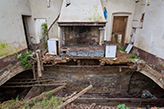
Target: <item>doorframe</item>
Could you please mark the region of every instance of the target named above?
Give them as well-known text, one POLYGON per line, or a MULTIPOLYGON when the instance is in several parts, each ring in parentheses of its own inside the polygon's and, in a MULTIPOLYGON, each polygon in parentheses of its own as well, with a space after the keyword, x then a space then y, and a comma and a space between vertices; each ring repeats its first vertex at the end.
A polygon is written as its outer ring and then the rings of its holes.
POLYGON ((31 15, 26 15, 22 14, 21 16, 22 20, 22 22, 24 33, 25 38, 28 50, 31 49, 30 46, 32 42, 31 43, 31 39, 30 36, 31 38, 30 33, 29 27, 30 29, 29 25, 29 21, 28 21, 30 17, 31 19, 31 15))
POLYGON ((113 15, 112 16, 111 21, 112 21, 111 26, 111 36, 110 41, 112 38, 112 33, 113 27, 114 17, 117 16, 127 16, 127 21, 125 33, 125 38, 124 43, 128 43, 130 39, 131 30, 131 26, 132 22, 131 21, 132 17, 132 13, 130 12, 115 12, 111 14, 113 15))
POLYGON ((48 23, 47 18, 39 17, 37 18, 36 16, 34 19, 34 30, 35 28, 34 32, 35 32, 36 43, 40 43, 40 39, 37 33, 37 24, 36 20, 39 19, 45 19, 47 24, 47 29, 48 27, 48 23))

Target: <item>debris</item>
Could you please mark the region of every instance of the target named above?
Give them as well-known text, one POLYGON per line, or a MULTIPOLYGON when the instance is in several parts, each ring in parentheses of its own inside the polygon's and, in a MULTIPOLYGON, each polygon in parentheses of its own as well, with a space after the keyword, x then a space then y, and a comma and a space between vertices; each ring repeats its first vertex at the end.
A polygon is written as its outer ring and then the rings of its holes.
POLYGON ((24 100, 26 100, 30 99, 35 96, 36 96, 36 95, 40 90, 40 88, 38 87, 32 87, 29 92, 28 92, 24 98, 24 100))
POLYGON ((140 60, 138 59, 133 59, 133 62, 138 62, 140 60))
POLYGON ((118 60, 116 59, 118 58, 115 58, 111 60, 115 61, 118 60))
POLYGON ((130 52, 133 46, 132 44, 129 44, 126 49, 125 51, 128 53, 130 52))
POLYGON ((94 108, 96 105, 96 103, 92 103, 88 108, 89 109, 94 109, 94 108))
MULTIPOLYGON (((92 103, 91 105, 86 104, 82 104, 78 105, 78 104, 75 106, 80 107, 80 109, 94 109, 96 105, 96 103, 92 103)), ((75 107, 75 109, 76 109, 76 108, 75 107)))
POLYGON ((74 96, 77 92, 74 92, 74 93, 69 96, 68 96, 65 98, 63 98, 63 101, 65 101, 69 99, 74 96))
POLYGON ((123 54, 125 53, 125 52, 121 50, 118 51, 123 54))
POLYGON ((80 96, 87 92, 89 90, 94 86, 90 85, 84 89, 74 96, 66 101, 61 105, 56 108, 58 109, 63 108, 68 104, 75 100, 76 99, 80 96))
POLYGON ((48 52, 48 48, 46 49, 42 52, 42 56, 43 56, 48 52))
POLYGON ((23 104, 32 105, 36 102, 42 100, 43 97, 46 96, 50 96, 48 95, 53 94, 62 89, 66 86, 64 85, 59 87, 58 87, 50 91, 46 92, 44 92, 38 96, 35 97, 29 100, 24 100, 26 101, 20 102, 18 103, 13 106, 12 105, 12 109, 16 109, 23 105, 23 104))
POLYGON ((154 94, 153 96, 149 90, 143 90, 142 93, 141 98, 150 98, 157 99, 155 96, 154 94))
POLYGON ((11 102, 14 100, 7 100, 9 101, 5 101, 1 104, 0 105, 0 109, 5 109, 6 105, 11 105, 11 102))

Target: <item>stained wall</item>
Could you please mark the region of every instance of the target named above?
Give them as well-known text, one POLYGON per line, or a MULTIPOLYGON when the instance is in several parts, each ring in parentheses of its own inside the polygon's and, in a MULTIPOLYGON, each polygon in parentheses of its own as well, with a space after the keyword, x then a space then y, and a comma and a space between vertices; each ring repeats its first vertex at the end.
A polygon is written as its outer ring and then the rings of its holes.
POLYGON ((130 35, 132 34, 132 26, 133 16, 135 8, 135 1, 133 0, 101 0, 103 9, 105 6, 107 10, 107 16, 108 16, 106 20, 107 21, 106 28, 106 40, 111 40, 112 33, 113 21, 113 17, 116 16, 128 16, 127 26, 126 28, 125 39, 125 43, 129 43, 130 39, 130 35))
MULTIPOLYGON (((1 0, 0 5, 0 34, 1 32, 0 39, 0 57, 2 56, 6 56, 16 52, 24 49, 27 48, 27 44, 26 42, 24 29, 22 19, 22 15, 29 16, 31 16, 31 10, 29 0, 1 0)), ((35 34, 33 34, 34 32, 32 31, 29 33, 31 37, 32 36, 35 34)), ((29 21, 30 24, 31 21, 29 21)), ((32 30, 32 25, 31 28, 32 30)), ((28 19, 30 20, 32 19, 28 19)))
POLYGON ((145 13, 144 20, 142 26, 142 28, 139 27, 141 27, 140 24, 136 30, 136 33, 134 45, 137 47, 154 55, 157 57, 164 58, 164 52, 163 54, 164 47, 164 43, 163 45, 164 39, 164 19, 163 21, 164 15, 164 1, 160 0, 151 0, 151 2, 149 6, 147 6, 147 3, 145 7, 140 3, 137 4, 137 7, 135 13, 134 19, 140 21, 141 17, 142 17, 142 13, 145 13))

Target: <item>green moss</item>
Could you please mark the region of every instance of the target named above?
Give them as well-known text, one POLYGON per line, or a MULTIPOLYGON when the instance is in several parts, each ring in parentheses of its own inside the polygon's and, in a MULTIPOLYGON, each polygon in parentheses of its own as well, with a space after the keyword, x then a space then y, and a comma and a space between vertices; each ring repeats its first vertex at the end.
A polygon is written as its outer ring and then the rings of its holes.
POLYGON ((94 5, 94 9, 95 7, 94 11, 95 9, 93 16, 92 16, 88 19, 93 22, 105 22, 105 20, 102 16, 101 18, 98 12, 97 13, 98 9, 98 5, 96 5, 98 4, 94 5))
POLYGON ((23 105, 18 108, 19 109, 55 109, 60 105, 61 105, 63 101, 58 97, 52 96, 48 98, 47 96, 46 99, 44 99, 35 103, 34 105, 30 105, 30 106, 26 103, 27 102, 22 99, 20 101, 17 96, 17 98, 12 100, 9 102, 0 104, 0 108, 5 109, 10 109, 11 108, 16 104, 21 102, 24 103, 23 105))
POLYGON ((0 41, 0 57, 3 57, 8 56, 14 53, 18 52, 18 49, 13 47, 10 47, 12 46, 7 43, 5 42, 7 41, 0 41))
POLYGON ((40 108, 45 109, 55 109, 60 105, 62 104, 62 100, 58 97, 55 97, 53 96, 49 99, 45 99, 39 102, 35 103, 35 105, 31 108, 34 109, 42 109, 40 108))
POLYGON ((164 69, 164 63, 162 62, 160 64, 164 69))
POLYGON ((49 91, 48 94, 48 96, 52 96, 53 95, 53 91, 49 91))
POLYGON ((101 15, 97 14, 99 13, 95 14, 91 17, 89 19, 90 21, 95 22, 105 22, 105 19, 99 16, 101 15))
POLYGON ((95 10, 97 11, 98 9, 98 5, 96 5, 98 4, 94 5, 95 10))

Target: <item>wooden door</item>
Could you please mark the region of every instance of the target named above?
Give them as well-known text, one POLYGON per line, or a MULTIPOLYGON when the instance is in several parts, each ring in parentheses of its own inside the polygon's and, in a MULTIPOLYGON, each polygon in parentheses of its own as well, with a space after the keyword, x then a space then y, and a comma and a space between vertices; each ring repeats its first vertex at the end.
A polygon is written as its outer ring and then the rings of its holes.
MULTIPOLYGON (((121 46, 124 46, 125 36, 126 29, 127 21, 128 16, 114 16, 113 25, 112 33, 116 35, 116 37, 119 35, 121 35, 122 36, 121 41, 121 46)), ((119 38, 115 38, 117 43, 118 43, 118 39, 119 38)))

